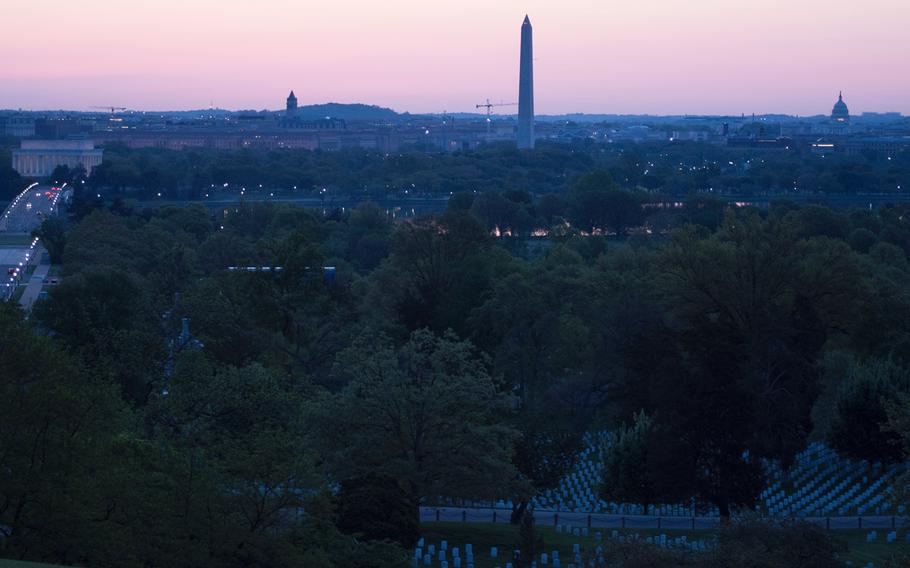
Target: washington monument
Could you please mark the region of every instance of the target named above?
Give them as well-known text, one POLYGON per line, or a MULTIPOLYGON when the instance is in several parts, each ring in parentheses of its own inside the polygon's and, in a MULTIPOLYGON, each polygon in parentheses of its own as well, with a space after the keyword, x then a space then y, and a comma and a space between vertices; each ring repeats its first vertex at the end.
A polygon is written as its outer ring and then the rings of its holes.
POLYGON ((519 109, 517 145, 519 149, 533 149, 535 145, 534 126, 534 99, 533 76, 532 31, 532 27, 529 19, 526 14, 521 30, 520 72, 519 89, 519 109))

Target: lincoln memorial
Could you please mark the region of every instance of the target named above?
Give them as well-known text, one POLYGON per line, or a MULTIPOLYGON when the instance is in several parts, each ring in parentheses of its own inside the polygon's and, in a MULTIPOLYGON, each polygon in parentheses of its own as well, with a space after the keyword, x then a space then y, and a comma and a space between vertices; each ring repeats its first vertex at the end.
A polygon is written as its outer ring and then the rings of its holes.
POLYGON ((20 149, 12 150, 12 167, 21 175, 25 177, 38 178, 50 176, 58 165, 65 165, 72 169, 81 165, 89 175, 94 168, 102 163, 103 150, 94 148, 94 142, 90 140, 22 140, 20 149))

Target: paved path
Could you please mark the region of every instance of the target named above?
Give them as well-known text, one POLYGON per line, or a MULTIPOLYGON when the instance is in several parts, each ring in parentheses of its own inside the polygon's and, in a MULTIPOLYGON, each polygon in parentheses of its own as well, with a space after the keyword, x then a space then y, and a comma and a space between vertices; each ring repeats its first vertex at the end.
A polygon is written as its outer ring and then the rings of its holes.
MULTIPOLYGON (((533 513, 536 524, 550 526, 563 525, 573 527, 587 527, 591 529, 655 529, 700 530, 716 528, 720 521, 719 517, 702 517, 638 515, 627 515, 561 511, 535 510, 533 513)), ((420 522, 429 522, 509 523, 512 509, 441 507, 420 507, 420 522)), ((813 523, 831 530, 870 529, 896 529, 910 526, 910 517, 902 516, 884 516, 797 517, 798 519, 813 523)))
POLYGON ((35 250, 39 263, 28 282, 24 291, 20 299, 20 305, 26 313, 29 313, 34 303, 38 298, 43 286, 44 279, 46 278, 50 268, 50 264, 45 259, 46 254, 44 248, 39 246, 35 250))

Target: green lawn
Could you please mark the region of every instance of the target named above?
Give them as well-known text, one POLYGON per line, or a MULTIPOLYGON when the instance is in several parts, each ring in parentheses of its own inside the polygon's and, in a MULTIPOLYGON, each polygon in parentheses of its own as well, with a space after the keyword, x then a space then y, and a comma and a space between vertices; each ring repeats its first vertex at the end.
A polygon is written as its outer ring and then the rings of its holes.
POLYGON ((854 566, 862 567, 871 562, 877 567, 882 567, 887 560, 894 556, 910 553, 910 545, 906 540, 907 530, 898 530, 899 542, 889 544, 884 540, 888 530, 878 529, 878 542, 866 543, 866 536, 869 531, 863 530, 833 531, 834 533, 847 541, 849 548, 846 559, 852 562, 854 566))
MULTIPOLYGON (((435 544, 438 551, 440 541, 444 539, 448 541, 449 548, 458 547, 463 551, 465 543, 472 543, 474 552, 475 568, 492 568, 504 566, 511 558, 511 550, 516 547, 518 539, 518 526, 506 524, 465 524, 455 522, 421 523, 421 534, 429 544, 435 544), (497 560, 490 557, 490 550, 494 545, 499 551, 497 560)), ((544 550, 548 553, 557 550, 564 566, 573 558, 573 544, 579 544, 583 550, 592 550, 605 542, 594 539, 595 530, 586 538, 564 533, 557 533, 553 527, 538 526, 537 529, 544 541, 544 550)), ((642 529, 624 531, 629 534, 637 533, 643 537, 663 533, 675 537, 687 535, 690 540, 704 539, 710 536, 707 532, 695 533, 688 531, 666 531, 642 529)), ((605 536, 609 536, 612 529, 601 529, 605 536)))
POLYGON ((5 559, 0 559, 0 568, 65 568, 65 567, 58 565, 47 564, 5 559))
POLYGON ((30 244, 32 239, 31 235, 16 234, 0 233, 0 246, 7 246, 12 245, 17 246, 30 244))
MULTIPOLYGON (((518 531, 516 526, 505 524, 466 524, 454 522, 434 522, 421 524, 421 532, 428 544, 435 544, 438 551, 440 540, 447 540, 450 549, 457 546, 463 551, 466 542, 473 545, 476 568, 493 568, 504 565, 511 556, 510 551, 518 540, 518 531), (490 559, 490 549, 493 545, 499 548, 499 559, 490 559)), ((899 542, 887 544, 883 536, 889 531, 878 529, 879 541, 874 543, 866 543, 867 530, 831 531, 834 536, 847 542, 849 549, 843 558, 859 568, 870 562, 880 568, 893 555, 910 552, 910 546, 905 539, 907 530, 898 531, 899 542)), ((558 533, 551 527, 537 527, 543 537, 546 551, 558 550, 564 566, 572 556, 572 545, 578 543, 584 549, 592 549, 601 543, 591 536, 587 538, 558 533)), ((643 537, 664 533, 670 538, 686 535, 689 541, 711 538, 711 531, 692 531, 641 529, 626 529, 625 534, 637 533, 643 537)), ((609 536, 613 529, 603 529, 604 536, 609 536)))

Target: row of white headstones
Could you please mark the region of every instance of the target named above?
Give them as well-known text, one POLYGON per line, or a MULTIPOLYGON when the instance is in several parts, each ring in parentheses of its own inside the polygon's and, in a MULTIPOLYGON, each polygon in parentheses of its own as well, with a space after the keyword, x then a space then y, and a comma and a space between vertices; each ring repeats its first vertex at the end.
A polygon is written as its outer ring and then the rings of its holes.
MULTIPOLYGON (((441 541, 438 550, 434 544, 427 544, 422 537, 418 542, 412 561, 412 566, 432 566, 434 561, 438 560, 440 568, 474 568, 474 553, 472 544, 465 544, 463 558, 458 547, 449 548, 446 540, 441 541)), ((701 540, 689 541, 685 536, 670 538, 663 534, 641 538, 637 533, 626 536, 615 530, 611 534, 610 538, 615 541, 623 542, 637 540, 663 547, 684 548, 691 550, 705 550, 709 548, 709 543, 701 540)), ((560 568, 561 562, 558 551, 554 550, 549 553, 541 553, 539 561, 532 561, 532 568, 539 566, 551 566, 555 568, 560 568)), ((574 563, 581 565, 581 544, 575 543, 572 548, 574 563)), ((581 536, 587 536, 587 528, 582 529, 565 527, 565 532, 581 536)), ((495 560, 499 555, 499 547, 491 547, 489 557, 495 560)), ((603 553, 602 546, 597 546, 594 552, 600 558, 603 553)), ((595 536, 598 540, 602 540, 603 534, 598 531, 595 536)), ((505 568, 512 568, 511 562, 505 562, 505 568)), ((569 564, 569 568, 573 568, 574 564, 569 564)))

